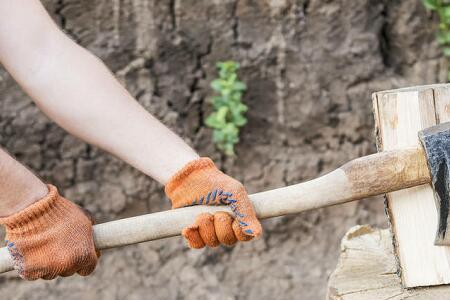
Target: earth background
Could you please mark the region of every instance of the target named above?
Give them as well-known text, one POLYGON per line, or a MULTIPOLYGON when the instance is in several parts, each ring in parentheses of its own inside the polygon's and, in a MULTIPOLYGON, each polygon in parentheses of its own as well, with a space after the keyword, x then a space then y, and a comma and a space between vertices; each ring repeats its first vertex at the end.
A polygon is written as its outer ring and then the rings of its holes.
MULTIPOLYGON (((392 88, 446 81, 447 65, 435 40, 436 17, 426 11, 419 0, 260 0, 159 0, 81 0, 45 0, 44 4, 58 25, 75 41, 100 57, 140 103, 183 138, 204 156, 210 156, 225 171, 243 182, 250 193, 258 192, 301 182, 329 172, 349 160, 375 152, 371 98, 373 92, 392 88), (235 159, 226 158, 216 150, 203 120, 211 112, 209 83, 216 75, 216 61, 234 59, 241 64, 239 75, 249 88, 243 99, 249 107, 248 123, 242 132, 235 159)), ((23 282, 12 272, 0 276, 0 293, 4 299, 290 299, 312 300, 325 298, 328 278, 336 265, 340 240, 348 228, 356 224, 368 224, 387 228, 382 197, 358 202, 264 221, 264 234, 261 239, 234 247, 190 251, 179 237, 105 251, 94 274, 86 278, 77 276, 49 281, 23 282)), ((170 209, 161 186, 143 174, 106 153, 69 135, 43 115, 4 69, 0 69, 0 145, 29 167, 47 182, 57 185, 65 196, 91 211, 99 222, 170 209)))

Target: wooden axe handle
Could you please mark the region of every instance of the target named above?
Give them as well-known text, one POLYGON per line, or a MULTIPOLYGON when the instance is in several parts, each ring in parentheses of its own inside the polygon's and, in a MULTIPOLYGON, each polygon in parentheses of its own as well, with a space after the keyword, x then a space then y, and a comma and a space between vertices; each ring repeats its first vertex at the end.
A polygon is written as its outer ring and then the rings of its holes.
MULTIPOLYGON (((314 180, 277 189, 250 195, 258 217, 262 219, 290 214, 333 205, 394 191, 430 182, 430 177, 424 153, 421 148, 395 151, 389 151, 371 155, 353 160, 340 168, 314 180)), ((96 248, 100 250, 180 235, 183 228, 191 224, 199 213, 204 212, 226 211, 231 212, 226 206, 194 206, 155 213, 103 223, 94 226, 94 239, 96 248)), ((0 248, 0 273, 13 270, 13 262, 6 248, 0 248)))

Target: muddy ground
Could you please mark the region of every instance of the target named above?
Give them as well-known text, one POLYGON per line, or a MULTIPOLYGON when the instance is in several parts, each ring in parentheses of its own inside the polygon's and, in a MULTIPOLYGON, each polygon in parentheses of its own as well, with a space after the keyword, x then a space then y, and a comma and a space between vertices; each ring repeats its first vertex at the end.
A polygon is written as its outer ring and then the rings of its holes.
MULTIPOLYGON (((203 155, 211 156, 225 171, 243 181, 250 193, 279 187, 310 179, 334 169, 349 159, 375 152, 370 96, 375 91, 419 84, 442 82, 446 77, 446 65, 435 42, 435 20, 422 6, 420 0, 302 0, 222 0, 206 1, 184 0, 95 0, 46 0, 45 6, 58 24, 76 41, 100 57, 142 105, 191 144, 203 155), (211 94, 209 83, 215 75, 215 62, 233 58, 241 63, 240 77, 249 85, 245 100, 249 107, 248 124, 244 129, 235 159, 226 159, 217 152, 211 142, 211 131, 204 126, 203 118, 212 110, 208 101, 211 94)), ((13 273, 0 276, 0 293, 4 299, 294 299, 308 300, 325 299, 327 279, 337 262, 340 239, 351 225, 366 223, 386 227, 382 199, 370 199, 360 202, 264 221, 265 234, 260 240, 230 248, 195 251, 188 250, 180 237, 105 251, 96 272, 88 278, 74 277, 52 281, 22 282, 13 273)), ((64 195, 92 211, 100 222, 170 208, 161 187, 149 178, 107 154, 70 136, 43 115, 4 70, 0 70, 0 144, 47 181, 59 186, 64 195)))

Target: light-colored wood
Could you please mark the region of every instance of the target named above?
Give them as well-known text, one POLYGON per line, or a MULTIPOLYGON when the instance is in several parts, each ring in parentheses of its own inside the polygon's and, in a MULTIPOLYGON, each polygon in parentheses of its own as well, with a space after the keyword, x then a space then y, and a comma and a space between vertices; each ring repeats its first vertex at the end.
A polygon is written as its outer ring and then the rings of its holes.
POLYGON ((389 229, 374 229, 368 226, 355 226, 349 230, 342 240, 340 257, 336 268, 330 277, 328 284, 328 300, 402 300, 406 299, 423 300, 450 300, 450 286, 441 286, 430 288, 405 289, 402 285, 401 280, 397 273, 397 264, 392 243, 392 237, 389 229))
MULTIPOLYGON (((250 195, 258 217, 266 218, 296 213, 317 208, 338 204, 421 184, 430 181, 428 169, 423 150, 419 148, 411 148, 402 150, 384 152, 356 159, 346 164, 342 167, 321 177, 307 182, 265 192, 250 195)), ((180 235, 182 228, 191 224, 200 212, 222 211, 227 209, 220 206, 213 207, 201 206, 195 206, 114 221, 94 226, 94 239, 97 249, 104 249, 180 235)), ((10 257, 5 255, 5 249, 1 249, 0 256, 0 273, 12 269, 12 262, 10 257)))
POLYGON ((351 197, 355 199, 360 199, 381 194, 387 190, 394 191, 431 182, 430 173, 427 166, 426 156, 423 150, 420 146, 419 148, 415 148, 400 150, 386 151, 376 154, 356 159, 348 163, 341 167, 347 177, 351 187, 351 197))
MULTIPOLYGON (((450 283, 450 248, 446 246, 435 246, 434 241, 437 225, 437 213, 432 188, 429 184, 387 194, 388 204, 387 211, 389 215, 394 236, 395 248, 399 262, 403 284, 407 287, 430 286, 450 283)), ((435 125, 438 115, 442 122, 446 118, 445 107, 443 99, 448 102, 448 94, 450 90, 450 85, 431 86, 388 91, 374 94, 374 107, 378 137, 378 149, 385 151, 404 147, 417 146, 418 142, 417 131, 435 125), (439 113, 435 110, 439 106, 439 113)))
POLYGON ((450 122, 450 88, 440 87, 434 89, 435 102, 436 112, 438 123, 450 122))
POLYGON ((11 256, 6 247, 2 247, 4 248, 0 248, 0 273, 1 273, 13 270, 14 268, 13 261, 11 256))

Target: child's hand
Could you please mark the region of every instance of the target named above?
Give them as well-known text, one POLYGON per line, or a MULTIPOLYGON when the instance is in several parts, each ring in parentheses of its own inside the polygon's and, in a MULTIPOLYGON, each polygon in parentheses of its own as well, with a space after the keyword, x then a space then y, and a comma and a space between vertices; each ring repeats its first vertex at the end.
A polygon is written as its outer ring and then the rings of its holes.
POLYGON ((6 239, 8 249, 14 260, 15 267, 23 279, 32 280, 41 279, 52 279, 58 276, 69 276, 75 273, 85 276, 93 272, 100 254, 94 249, 92 221, 80 207, 60 196, 54 186, 48 185, 49 193, 43 198, 11 216, 0 219, 0 224, 4 224, 6 228, 6 239))
POLYGON ((238 241, 246 241, 260 235, 262 232, 261 224, 256 217, 253 207, 243 186, 240 182, 219 171, 209 158, 201 158, 187 164, 184 168, 175 174, 168 183, 165 188, 167 196, 171 199, 173 208, 177 208, 194 205, 228 205, 234 213, 234 217, 226 212, 218 212, 213 215, 206 213, 200 214, 197 218, 194 224, 183 229, 182 235, 186 238, 191 248, 216 247, 220 244, 232 245, 238 241))

